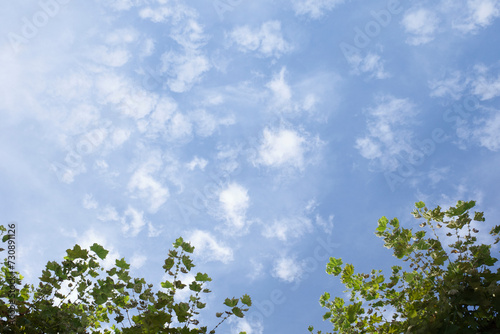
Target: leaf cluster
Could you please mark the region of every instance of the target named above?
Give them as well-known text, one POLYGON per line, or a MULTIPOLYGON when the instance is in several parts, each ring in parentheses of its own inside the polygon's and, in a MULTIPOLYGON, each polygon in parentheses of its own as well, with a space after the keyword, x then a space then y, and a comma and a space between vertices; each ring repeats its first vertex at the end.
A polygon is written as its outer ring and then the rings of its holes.
MULTIPOLYGON (((473 221, 480 223, 485 221, 483 212, 476 212, 471 216, 469 211, 475 206, 475 202, 458 201, 457 205, 443 212, 439 206, 432 210, 427 209, 423 202, 417 202, 413 215, 419 222, 419 230, 401 227, 398 218, 390 220, 383 216, 379 221, 375 234, 383 239, 385 247, 392 249, 395 257, 405 262, 404 266, 393 266, 391 275, 387 280, 380 270, 372 270, 370 274, 356 273, 352 264, 343 265, 342 259, 330 258, 326 271, 333 276, 339 276, 342 283, 346 286, 350 296, 348 302, 338 296, 332 299, 329 293, 324 293, 320 299, 320 305, 328 309, 323 319, 331 322, 335 331, 341 333, 500 333, 500 268, 494 268, 498 258, 491 256, 491 244, 478 244, 476 235, 479 231, 472 226, 473 221), (452 242, 444 247, 441 238, 452 242)), ((496 238, 494 244, 499 243, 500 226, 495 226, 489 233, 496 238)), ((309 326, 309 332, 313 332, 314 328, 309 326)))
MULTIPOLYGON (((169 252, 163 267, 169 278, 160 284, 163 289, 156 290, 142 278, 133 278, 130 274, 130 265, 123 258, 115 260, 115 266, 108 270, 103 269, 101 262, 106 259, 109 252, 100 245, 95 243, 88 249, 82 249, 78 244, 66 251, 67 255, 61 263, 53 261, 48 262, 40 277, 38 286, 22 283, 23 277, 17 272, 10 270, 7 258, 0 270, 0 333, 114 333, 118 334, 163 333, 189 334, 212 333, 230 316, 243 317, 251 303, 250 297, 246 294, 241 298, 226 299, 225 304, 228 308, 223 319, 210 331, 205 326, 200 326, 197 317, 206 304, 202 302, 202 295, 212 292, 205 286, 212 280, 207 274, 198 272, 190 284, 184 283, 180 277, 188 273, 195 267, 190 256, 195 248, 179 237, 169 252), (183 290, 189 290, 190 295, 188 301, 178 301, 178 293, 183 290), (237 305, 241 301, 243 307, 237 305)), ((0 232, 4 233, 5 229, 0 226, 0 232)), ((217 317, 221 317, 222 313, 217 313, 217 317)), ((9 239, 4 237, 4 243, 9 239)))

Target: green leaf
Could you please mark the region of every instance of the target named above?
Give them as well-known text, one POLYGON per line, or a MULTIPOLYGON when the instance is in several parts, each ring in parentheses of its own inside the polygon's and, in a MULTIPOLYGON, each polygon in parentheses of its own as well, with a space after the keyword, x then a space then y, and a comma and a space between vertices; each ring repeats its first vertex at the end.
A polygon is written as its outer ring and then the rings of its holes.
POLYGON ((252 303, 251 299, 249 295, 246 294, 242 296, 241 301, 244 305, 246 305, 250 307, 252 304, 252 303))
POLYGON ((129 269, 130 267, 129 263, 128 265, 124 258, 123 258, 119 260, 117 260, 119 259, 115 260, 115 265, 119 268, 125 269, 129 269))
POLYGON ((237 317, 242 318, 244 317, 244 315, 240 308, 236 307, 232 308, 233 315, 234 313, 237 317))
POLYGON ((195 247, 190 245, 190 243, 183 242, 185 243, 182 243, 181 247, 185 252, 189 253, 193 253, 195 248, 195 247))
POLYGON ((200 292, 202 289, 201 284, 200 284, 195 281, 193 281, 189 286, 190 290, 196 292, 200 292))
POLYGON ((170 271, 172 267, 173 267, 175 263, 174 259, 169 257, 165 261, 165 263, 162 268, 165 269, 165 273, 166 272, 170 271))
POLYGON ((94 243, 90 248, 91 250, 95 252, 100 259, 104 260, 109 252, 109 251, 103 248, 103 247, 96 243, 94 243))
POLYGON ((425 203, 421 201, 415 203, 416 208, 420 209, 425 207, 425 203))
POLYGON ((386 230, 388 222, 389 222, 387 218, 384 216, 378 220, 378 226, 376 230, 379 232, 384 232, 386 230))
POLYGON ((237 298, 231 298, 233 299, 226 298, 224 302, 225 305, 231 308, 235 307, 238 303, 239 299, 237 298))
POLYGON ((179 237, 173 244, 174 247, 177 248, 182 246, 184 242, 183 238, 181 237, 179 237))
POLYGON ((77 244, 72 248, 74 249, 69 249, 65 252, 67 252, 67 256, 65 257, 64 258, 68 260, 73 260, 81 258, 82 259, 86 260, 88 257, 88 251, 84 249, 83 249, 77 244))
POLYGON ((202 274, 203 273, 197 273, 195 277, 195 280, 199 282, 210 282, 211 280, 211 278, 206 273, 202 274))
POLYGON ((343 263, 342 260, 343 259, 337 259, 333 257, 330 257, 329 262, 327 265, 326 271, 328 274, 332 274, 336 276, 338 276, 342 271, 341 267, 343 263))
POLYGON ((194 263, 193 265, 192 261, 189 256, 185 255, 183 256, 182 257, 182 262, 188 271, 189 271, 194 267, 194 263))
POLYGON ((174 310, 178 319, 178 321, 182 323, 187 321, 189 316, 189 312, 190 308, 188 303, 187 303, 182 302, 175 305, 174 306, 174 310))

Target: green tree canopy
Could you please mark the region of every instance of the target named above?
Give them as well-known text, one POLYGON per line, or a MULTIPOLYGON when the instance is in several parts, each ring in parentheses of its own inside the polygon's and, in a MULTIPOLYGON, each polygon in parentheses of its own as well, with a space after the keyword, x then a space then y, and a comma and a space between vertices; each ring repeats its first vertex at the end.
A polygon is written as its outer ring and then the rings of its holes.
MULTIPOLYGON (((352 264, 343 265, 342 259, 330 258, 326 271, 330 275, 339 276, 341 281, 346 287, 350 297, 347 302, 338 296, 332 299, 329 293, 324 293, 320 299, 320 304, 328 310, 322 318, 333 323, 334 332, 343 333, 500 333, 500 268, 495 268, 496 258, 491 255, 491 244, 478 244, 476 235, 479 231, 474 226, 485 221, 483 212, 475 212, 472 216, 470 210, 475 206, 475 202, 458 201, 457 205, 443 212, 439 206, 429 211, 423 202, 416 203, 416 209, 411 213, 419 221, 418 230, 401 227, 397 218, 390 220, 383 216, 379 221, 375 234, 384 239, 384 246, 393 250, 394 256, 405 262, 404 267, 396 265, 392 267, 392 273, 387 280, 380 270, 372 270, 370 274, 356 273, 352 264)), ((494 245, 499 242, 500 225, 496 225, 489 233, 495 237, 494 245)), ((312 333, 315 329, 311 326, 308 330, 312 333)))
MULTIPOLYGON (((160 284, 163 290, 154 291, 152 284, 147 284, 143 278, 132 278, 129 271, 130 265, 123 259, 115 260, 115 266, 108 270, 102 268, 101 261, 107 257, 108 251, 96 243, 88 249, 83 249, 78 245, 68 250, 63 262, 48 262, 42 273, 38 286, 23 284, 22 277, 12 269, 12 262, 7 255, 0 271, 0 333, 121 333, 125 334, 140 333, 165 333, 188 334, 213 333, 229 317, 234 316, 242 318, 251 305, 251 299, 247 294, 239 298, 227 298, 224 303, 227 308, 224 312, 215 314, 221 320, 210 332, 206 326, 200 326, 197 316, 206 305, 202 301, 201 295, 212 292, 205 285, 212 280, 206 273, 196 273, 194 281, 188 284, 181 280, 181 276, 190 272, 194 265, 189 255, 194 252, 194 247, 179 237, 169 252, 162 269, 171 277, 160 284), (188 301, 179 300, 177 292, 186 289, 191 290, 188 301)), ((6 233, 1 240, 10 247, 16 242, 6 233)), ((6 231, 5 226, 0 226, 2 236, 6 231)))

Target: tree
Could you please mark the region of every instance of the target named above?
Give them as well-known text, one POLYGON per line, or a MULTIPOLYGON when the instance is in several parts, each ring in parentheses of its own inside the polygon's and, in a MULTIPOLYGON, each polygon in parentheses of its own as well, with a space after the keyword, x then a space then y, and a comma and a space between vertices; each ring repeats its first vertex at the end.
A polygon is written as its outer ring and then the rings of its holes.
MULTIPOLYGON (((197 273, 194 280, 189 285, 181 281, 181 276, 190 272, 194 265, 189 255, 194 252, 194 247, 179 237, 169 252, 162 269, 171 277, 160 284, 164 290, 153 291, 153 284, 147 284, 143 278, 132 278, 128 270, 130 266, 123 258, 115 261, 115 267, 105 271, 100 262, 106 258, 108 251, 98 244, 91 245, 90 250, 82 249, 78 244, 68 251, 61 264, 54 261, 48 262, 42 273, 38 286, 26 284, 22 285, 22 276, 13 270, 13 259, 7 255, 0 272, 0 333, 121 333, 125 334, 142 333, 165 333, 188 334, 213 333, 228 317, 235 316, 241 318, 251 305, 251 299, 247 294, 239 298, 227 298, 224 303, 229 309, 215 315, 222 320, 210 331, 206 327, 198 327, 197 315, 206 305, 202 302, 201 295, 211 292, 205 285, 212 280, 206 273, 197 273), (179 301, 178 292, 187 288, 191 291, 188 301, 179 301)), ((12 250, 16 240, 7 233, 1 240, 12 250)), ((6 231, 5 226, 0 226, 2 236, 6 231)))
MULTIPOLYGON (((404 271, 401 265, 392 266, 392 273, 388 280, 381 274, 382 270, 372 270, 370 274, 356 273, 352 264, 343 265, 342 260, 330 257, 326 272, 331 275, 340 277, 341 282, 346 286, 350 296, 348 304, 340 297, 331 298, 329 293, 324 293, 320 299, 320 305, 328 309, 323 319, 331 322, 338 333, 500 333, 500 268, 493 267, 498 260, 491 256, 491 244, 478 244, 476 235, 478 231, 474 226, 485 221, 483 212, 475 212, 471 219, 470 211, 475 205, 474 201, 467 202, 459 201, 456 206, 444 211, 439 207, 429 211, 423 202, 416 202, 416 208, 412 213, 415 218, 421 221, 418 231, 408 228, 401 227, 397 217, 390 221, 385 217, 380 218, 375 234, 384 239, 384 246, 393 250, 395 257, 406 262, 404 271), (447 246, 443 246, 444 241, 451 243, 447 246)), ((496 225, 489 233, 495 237, 494 245, 499 242, 500 225, 496 225)), ((315 329, 311 326, 308 330, 312 333, 315 329)))

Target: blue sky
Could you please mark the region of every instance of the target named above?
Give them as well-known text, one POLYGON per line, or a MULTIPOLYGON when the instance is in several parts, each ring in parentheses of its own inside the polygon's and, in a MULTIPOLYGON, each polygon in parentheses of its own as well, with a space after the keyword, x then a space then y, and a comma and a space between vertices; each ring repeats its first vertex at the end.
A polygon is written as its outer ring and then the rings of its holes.
POLYGON ((34 282, 48 260, 62 259, 66 249, 77 243, 86 247, 97 241, 111 251, 111 259, 124 257, 132 263, 132 273, 156 284, 163 279, 161 265, 171 244, 180 235, 194 244, 197 270, 207 272, 213 279, 209 310, 202 318, 210 325, 224 298, 250 293, 255 303, 247 319, 227 324, 220 333, 304 333, 309 325, 326 330, 318 300, 323 291, 342 296, 342 285, 323 271, 329 256, 341 257, 362 271, 389 267, 395 260, 373 233, 380 216, 398 217, 409 226, 416 223, 409 214, 417 200, 447 208, 458 200, 477 200, 479 211, 485 211, 487 222, 481 231, 488 232, 499 213, 500 119, 500 2, 492 0, 385 1, 301 0, 284 1, 206 0, 105 0, 101 1, 27 0, 0 5, 0 75, 0 180, 2 225, 14 220, 18 225, 18 269, 34 282))

